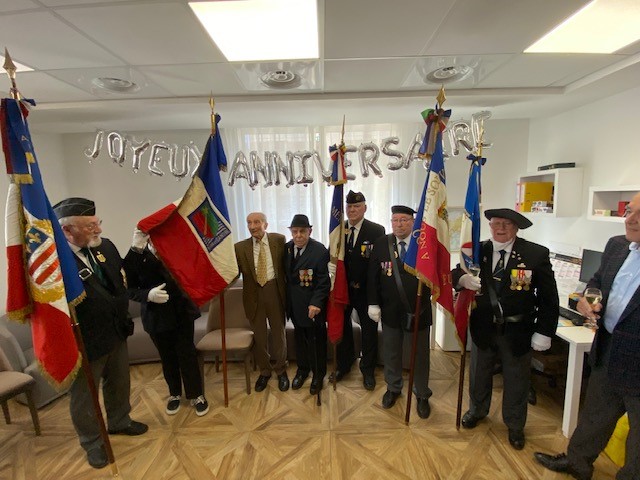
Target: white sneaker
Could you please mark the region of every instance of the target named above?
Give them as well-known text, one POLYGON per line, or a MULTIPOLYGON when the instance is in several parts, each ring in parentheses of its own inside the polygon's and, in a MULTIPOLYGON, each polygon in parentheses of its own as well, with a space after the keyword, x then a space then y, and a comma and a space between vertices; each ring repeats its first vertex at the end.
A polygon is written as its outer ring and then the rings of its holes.
POLYGON ((195 399, 191 400, 191 405, 195 408, 197 416, 203 416, 207 414, 209 410, 209 406, 207 401, 203 394, 195 399))
POLYGON ((179 411, 180 407, 181 396, 177 395, 179 396, 170 396, 167 403, 166 412, 169 415, 174 415, 179 411))

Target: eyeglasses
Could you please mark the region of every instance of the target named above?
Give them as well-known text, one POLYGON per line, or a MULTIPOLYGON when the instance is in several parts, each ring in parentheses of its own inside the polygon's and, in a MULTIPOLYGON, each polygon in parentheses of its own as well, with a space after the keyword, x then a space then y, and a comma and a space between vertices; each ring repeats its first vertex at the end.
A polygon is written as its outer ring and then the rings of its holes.
POLYGON ((81 226, 79 225, 73 224, 71 225, 77 227, 75 228, 83 229, 91 233, 95 232, 100 228, 102 224, 102 220, 100 220, 96 222, 92 222, 81 226))
POLYGON ((394 224, 402 224, 413 223, 413 219, 399 218, 401 219, 391 219, 391 223, 394 224))
POLYGON ((491 228, 500 228, 505 229, 513 227, 515 225, 513 222, 506 220, 502 221, 498 221, 490 220, 489 224, 491 228))

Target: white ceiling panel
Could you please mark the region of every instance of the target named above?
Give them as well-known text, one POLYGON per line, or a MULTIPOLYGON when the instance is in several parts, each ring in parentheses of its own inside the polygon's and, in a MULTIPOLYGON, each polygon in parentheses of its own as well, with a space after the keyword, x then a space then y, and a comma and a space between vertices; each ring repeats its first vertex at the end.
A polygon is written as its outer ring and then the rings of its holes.
POLYGON ((23 10, 36 8, 40 8, 41 6, 31 0, 0 0, 0 13, 13 12, 23 10))
POLYGON ((116 3, 133 2, 140 1, 138 0, 109 0, 108 2, 104 0, 39 0, 39 2, 49 7, 70 6, 74 6, 94 4, 116 3))
POLYGON ((230 64, 217 64, 195 64, 168 66, 146 66, 140 67, 141 72, 152 81, 174 95, 180 96, 209 95, 211 91, 216 95, 238 95, 245 92, 230 64))
POLYGON ((3 44, 8 48, 11 55, 18 61, 39 70, 104 66, 105 65, 122 65, 121 61, 61 21, 52 14, 47 12, 35 12, 0 16, 0 29, 3 39, 3 44))
POLYGON ((450 8, 450 2, 443 1, 405 0, 372 2, 368 0, 325 0, 325 59, 391 57, 419 55, 450 8))
MULTIPOLYGON (((36 103, 45 102, 52 98, 56 98, 60 102, 67 102, 86 101, 95 98, 88 93, 48 75, 42 72, 24 72, 19 75, 18 89, 25 98, 35 99, 36 103)), ((3 83, 2 87, 7 87, 3 83)))
POLYGON ((479 82, 477 87, 488 88, 533 87, 564 86, 573 81, 577 80, 587 72, 598 70, 619 60, 616 56, 606 55, 599 55, 539 54, 522 54, 514 56, 512 60, 479 82))
POLYGON ((120 4, 82 8, 60 9, 59 14, 111 51, 116 52, 129 63, 137 65, 164 65, 178 63, 200 63, 225 61, 224 57, 210 39, 186 4, 154 2, 136 5, 120 4))
POLYGON ((337 60, 328 60, 324 62, 325 74, 325 91, 330 92, 379 91, 385 91, 398 88, 414 64, 414 59, 410 59, 358 60, 343 61, 337 60))
MULTIPOLYGON (((534 1, 494 0, 458 0, 423 54, 435 55, 521 53, 523 50, 582 6, 592 0, 538 0, 534 1)), ((425 21, 425 25, 431 25, 430 21, 425 21)))

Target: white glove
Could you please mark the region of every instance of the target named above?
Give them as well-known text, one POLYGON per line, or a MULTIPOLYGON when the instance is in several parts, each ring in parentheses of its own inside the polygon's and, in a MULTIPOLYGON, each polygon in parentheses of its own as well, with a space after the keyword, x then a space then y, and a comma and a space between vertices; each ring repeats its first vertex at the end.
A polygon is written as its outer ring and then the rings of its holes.
POLYGON ((470 274, 465 274, 460 277, 458 284, 459 286, 469 290, 478 291, 481 287, 481 281, 480 277, 475 277, 470 274))
POLYGON ((538 333, 534 333, 531 340, 531 347, 536 351, 544 351, 548 350, 551 346, 551 337, 546 336, 538 333))
POLYGON ((368 308, 367 314, 374 322, 379 323, 381 319, 381 310, 380 306, 376 305, 369 305, 368 308))
POLYGON ((147 244, 149 239, 149 235, 143 232, 136 228, 134 231, 132 241, 132 247, 143 251, 147 244))
POLYGON ((333 278, 336 274, 337 265, 335 263, 329 262, 327 266, 328 267, 329 275, 333 278))
POLYGON ((169 300, 169 296, 165 289, 166 283, 163 283, 151 289, 148 294, 147 301, 160 304, 165 303, 169 300))

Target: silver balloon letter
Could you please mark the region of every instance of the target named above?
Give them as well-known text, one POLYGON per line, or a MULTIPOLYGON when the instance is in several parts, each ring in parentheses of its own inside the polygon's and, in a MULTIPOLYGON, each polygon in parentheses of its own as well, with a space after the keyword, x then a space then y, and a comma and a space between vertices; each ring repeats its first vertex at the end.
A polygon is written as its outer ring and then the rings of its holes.
POLYGON ((170 156, 170 146, 164 142, 154 143, 151 147, 150 156, 148 165, 148 169, 151 174, 159 176, 163 176, 164 172, 157 167, 158 163, 162 160, 161 156, 161 152, 164 151, 170 156))
POLYGON ((381 147, 382 153, 388 156, 393 157, 398 159, 394 162, 387 163, 387 168, 392 171, 398 170, 403 167, 404 163, 404 155, 402 152, 390 148, 390 145, 398 145, 399 141, 399 137, 388 137, 383 139, 381 143, 381 147))
POLYGON ((88 147, 84 149, 84 155, 89 158, 90 164, 92 160, 98 157, 103 142, 104 132, 103 130, 97 130, 93 146, 92 148, 88 147))
POLYGON ((358 150, 361 173, 363 177, 369 177, 369 166, 374 174, 382 178, 382 173, 377 163, 380 151, 377 145, 371 142, 361 144, 358 150))
POLYGON ((122 167, 124 162, 125 158, 126 147, 127 141, 119 132, 113 131, 108 134, 107 137, 108 154, 115 164, 116 163, 122 167))

